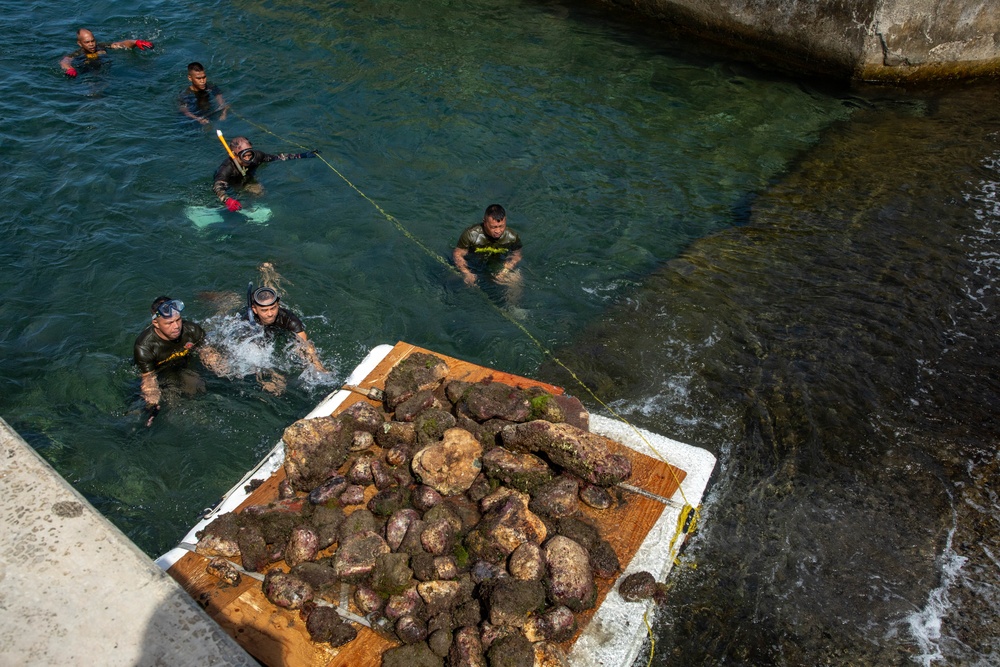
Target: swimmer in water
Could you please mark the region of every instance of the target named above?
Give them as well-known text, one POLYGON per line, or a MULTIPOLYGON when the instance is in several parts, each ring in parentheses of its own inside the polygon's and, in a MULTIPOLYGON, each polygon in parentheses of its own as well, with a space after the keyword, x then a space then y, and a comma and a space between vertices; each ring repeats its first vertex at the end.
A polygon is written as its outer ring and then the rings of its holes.
POLYGON ((227 193, 230 188, 242 188, 251 194, 260 195, 264 189, 252 179, 258 166, 267 162, 316 157, 319 151, 315 150, 301 153, 291 153, 269 154, 253 149, 251 142, 246 137, 238 136, 229 141, 228 145, 236 159, 227 158, 216 171, 213 184, 213 192, 229 211, 236 212, 242 208, 242 204, 227 193))
POLYGON ((101 56, 106 55, 108 49, 127 49, 136 48, 140 50, 150 49, 154 46, 151 42, 143 40, 125 40, 109 43, 98 43, 91 31, 81 27, 77 34, 77 42, 80 48, 62 58, 60 62, 60 66, 65 74, 70 77, 76 77, 78 73, 77 67, 98 67, 101 62, 101 56))
POLYGON ((453 252, 453 262, 461 274, 465 283, 470 286, 476 284, 476 275, 469 266, 468 259, 470 255, 479 258, 486 269, 491 271, 493 279, 498 283, 513 286, 519 285, 521 280, 520 272, 515 269, 522 258, 522 244, 518 234, 506 226, 506 210, 500 204, 492 204, 486 209, 481 223, 468 227, 461 235, 453 252))
POLYGON ((170 384, 177 385, 182 393, 193 394, 204 390, 204 381, 195 373, 187 369, 188 360, 194 353, 206 368, 217 374, 224 372, 224 364, 217 350, 205 343, 205 332, 197 323, 183 321, 181 314, 185 304, 168 296, 162 296, 155 299, 150 307, 151 323, 140 333, 135 342, 133 352, 135 362, 141 374, 141 392, 150 416, 146 425, 150 425, 159 410, 162 397, 160 376, 170 384))
POLYGON ((184 89, 179 96, 179 107, 182 114, 202 124, 209 124, 209 117, 215 113, 219 113, 219 121, 225 120, 228 111, 228 107, 223 98, 220 88, 216 85, 208 83, 206 71, 200 62, 193 62, 188 65, 187 69, 190 86, 184 89))
POLYGON ((286 331, 292 333, 297 339, 298 349, 304 360, 312 364, 318 371, 323 373, 327 372, 317 354, 315 346, 308 338, 303 323, 299 317, 287 309, 279 305, 280 297, 275 289, 269 286, 261 286, 250 291, 248 309, 244 316, 249 321, 263 327, 266 337, 271 338, 279 331, 286 331))

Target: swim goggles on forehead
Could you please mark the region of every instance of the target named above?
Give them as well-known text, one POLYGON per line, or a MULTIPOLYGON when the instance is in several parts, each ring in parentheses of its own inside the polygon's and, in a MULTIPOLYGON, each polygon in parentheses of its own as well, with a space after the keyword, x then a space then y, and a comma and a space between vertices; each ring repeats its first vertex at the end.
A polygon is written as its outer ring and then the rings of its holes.
POLYGON ((158 305, 154 317, 172 318, 175 314, 179 315, 184 308, 184 304, 181 300, 171 299, 173 300, 166 301, 158 305))

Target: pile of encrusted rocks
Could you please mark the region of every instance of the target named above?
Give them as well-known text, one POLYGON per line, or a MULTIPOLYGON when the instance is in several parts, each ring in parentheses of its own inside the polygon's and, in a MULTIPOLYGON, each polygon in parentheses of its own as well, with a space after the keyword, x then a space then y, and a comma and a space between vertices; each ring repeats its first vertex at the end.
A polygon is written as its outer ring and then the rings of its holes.
POLYGON ((220 516, 199 533, 198 552, 214 557, 208 569, 233 584, 239 575, 224 558, 239 559, 246 571, 266 572, 262 590, 279 607, 300 610, 313 641, 340 646, 354 639, 358 631, 335 610, 347 585, 354 611, 367 618, 373 629, 401 644, 384 652, 383 666, 487 666, 564 665, 567 659, 558 644, 571 638, 577 629, 575 614, 594 607, 597 591, 595 578, 615 578, 621 567, 612 547, 580 512, 581 503, 604 510, 620 502, 613 486, 631 476, 630 460, 613 452, 607 439, 587 431, 588 414, 578 400, 534 388, 522 389, 498 382, 445 382, 449 367, 434 355, 414 353, 395 366, 387 377, 382 410, 362 400, 336 416, 299 420, 284 431, 286 477, 275 502, 220 516))

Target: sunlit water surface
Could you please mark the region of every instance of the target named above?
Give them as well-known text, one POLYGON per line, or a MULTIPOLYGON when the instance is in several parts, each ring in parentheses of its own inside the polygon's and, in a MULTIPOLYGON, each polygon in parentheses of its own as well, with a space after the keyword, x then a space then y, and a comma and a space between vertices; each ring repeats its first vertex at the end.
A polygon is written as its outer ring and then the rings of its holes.
MULTIPOLYGON (((3 1, 0 149, 6 166, 0 215, 0 415, 150 556, 164 551, 299 418, 336 386, 373 345, 401 340, 509 371, 557 379, 582 394, 511 321, 513 317, 639 424, 712 450, 721 458, 702 525, 686 557, 700 568, 679 568, 675 596, 658 623, 657 664, 776 664, 928 662, 956 654, 972 663, 993 649, 992 602, 958 593, 972 570, 959 544, 963 502, 990 511, 996 500, 963 496, 995 468, 990 439, 979 439, 976 419, 945 467, 929 443, 919 448, 933 469, 917 471, 882 440, 922 441, 925 423, 957 416, 969 384, 954 382, 944 397, 934 379, 946 371, 967 375, 972 352, 953 370, 940 346, 924 349, 927 330, 898 326, 899 297, 957 346, 971 338, 967 323, 990 312, 995 251, 997 129, 989 95, 965 99, 961 148, 936 165, 935 141, 950 147, 949 121, 930 130, 916 122, 938 113, 933 99, 844 94, 757 72, 575 6, 540 2, 178 3, 91 3, 84 9, 3 1), (231 357, 228 377, 206 376, 208 392, 171 402, 148 430, 142 426, 131 347, 155 295, 179 297, 231 357), (468 290, 452 275, 446 259, 461 230, 499 201, 525 242, 524 291, 515 304, 496 286, 468 290), (319 148, 324 158, 266 165, 258 174, 266 193, 243 201, 272 209, 266 225, 226 212, 219 223, 198 229, 185 214, 189 206, 214 206, 210 178, 224 156, 214 130, 247 135, 267 153, 319 148), (330 374, 305 373, 293 349, 243 338, 232 314, 265 260, 283 276, 284 301, 302 316, 330 374), (182 119, 174 104, 190 60, 201 61, 234 108, 229 118, 206 128, 182 119), (103 41, 142 37, 157 44, 151 53, 113 52, 110 66, 69 81, 56 66, 84 24, 103 41), (893 539, 865 541, 877 517, 864 518, 872 487, 892 507, 893 539), (833 578, 818 597, 806 590, 817 563, 853 558, 850 577, 833 578), (882 298, 870 288, 898 249, 886 237, 907 249, 897 290, 882 298), (923 152, 864 139, 866 134, 929 133, 923 152), (255 375, 270 366, 290 379, 279 397, 262 390, 255 375), (964 169, 914 206, 906 203, 942 170, 964 169), (956 609, 967 610, 975 642, 947 625, 956 609), (816 434, 850 436, 836 467, 825 463, 834 444, 816 434), (935 403, 923 419, 896 425, 890 415, 935 403), (913 530, 919 533, 909 561, 897 556, 913 530), (913 600, 873 606, 872 598, 899 599, 901 586, 913 600), (843 540, 822 540, 820 524, 841 531, 843 540), (916 507, 911 488, 926 489, 930 504, 916 507), (887 355, 893 371, 869 377, 887 355), (796 361, 768 366, 780 351, 796 361), (814 150, 824 167, 808 168, 814 150)), ((986 385, 992 340, 977 338, 986 385)), ((986 587, 997 584, 990 560, 978 553, 986 587)))

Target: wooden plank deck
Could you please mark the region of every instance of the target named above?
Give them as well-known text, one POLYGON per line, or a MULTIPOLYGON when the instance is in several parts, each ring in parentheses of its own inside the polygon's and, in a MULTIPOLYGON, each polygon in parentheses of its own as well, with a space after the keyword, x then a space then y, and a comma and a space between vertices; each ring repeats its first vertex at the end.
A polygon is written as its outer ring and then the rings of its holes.
MULTIPOLYGON (((238 586, 229 586, 206 572, 207 557, 189 551, 167 570, 210 615, 253 656, 269 667, 378 667, 383 652, 395 644, 366 628, 360 628, 357 639, 343 647, 335 648, 311 641, 299 613, 274 607, 265 597, 258 580, 246 576, 238 586)), ((663 510, 662 503, 634 493, 625 493, 621 505, 599 512, 581 504, 584 514, 601 529, 602 535, 613 546, 622 566, 626 567, 663 510)), ((479 381, 486 378, 520 387, 539 386, 552 393, 563 394, 562 388, 483 367, 400 342, 359 386, 384 388, 385 379, 393 366, 413 352, 433 354, 443 359, 451 369, 447 380, 479 381)), ((684 471, 620 445, 618 451, 630 457, 633 472, 630 484, 662 497, 671 498, 686 475, 684 471)), ((278 484, 285 478, 284 470, 280 469, 251 493, 239 508, 271 502, 277 498, 278 484)), ((595 611, 597 607, 577 616, 579 627, 577 635, 562 645, 568 651, 595 611)), ((598 607, 615 584, 615 579, 598 579, 598 607)), ((358 401, 369 399, 353 393, 333 414, 338 413, 358 401)), ((283 567, 283 562, 272 567, 283 567)))

